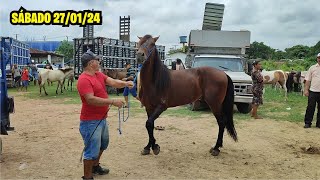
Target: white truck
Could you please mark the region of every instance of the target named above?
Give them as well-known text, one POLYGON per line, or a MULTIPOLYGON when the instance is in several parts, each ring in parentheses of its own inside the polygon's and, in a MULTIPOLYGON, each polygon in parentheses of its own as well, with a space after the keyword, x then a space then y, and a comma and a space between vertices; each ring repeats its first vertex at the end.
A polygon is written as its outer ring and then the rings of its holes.
MULTIPOLYGON (((246 113, 250 112, 253 95, 251 91, 252 85, 252 79, 247 73, 247 63, 244 57, 246 48, 250 47, 250 31, 225 31, 203 30, 191 30, 188 43, 189 49, 186 59, 186 66, 190 68, 209 66, 225 71, 225 73, 229 75, 232 80, 234 85, 235 95, 234 101, 237 108, 240 113, 246 113)), ((191 110, 199 110, 205 103, 202 98, 190 104, 191 110)))

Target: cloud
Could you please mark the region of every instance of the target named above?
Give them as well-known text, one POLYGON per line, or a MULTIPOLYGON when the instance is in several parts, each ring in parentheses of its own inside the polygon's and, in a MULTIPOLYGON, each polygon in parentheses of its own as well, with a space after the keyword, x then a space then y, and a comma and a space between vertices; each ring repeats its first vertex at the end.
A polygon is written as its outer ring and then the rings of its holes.
MULTIPOLYGON (((82 28, 76 26, 65 28, 58 26, 13 26, 8 23, 10 11, 19 9, 21 6, 31 10, 67 10, 71 9, 76 10, 94 9, 103 11, 103 25, 99 26, 95 26, 95 36, 115 38, 119 38, 119 16, 131 16, 131 41, 137 41, 136 36, 142 36, 146 34, 150 34, 155 36, 160 35, 159 44, 179 45, 179 35, 188 35, 191 29, 201 29, 202 25, 205 4, 208 0, 187 0, 183 1, 177 0, 163 0, 159 1, 145 0, 83 0, 61 0, 49 1, 42 3, 32 0, 25 0, 23 1, 16 1, 0 2, 0 29, 1 35, 12 36, 18 33, 20 38, 28 38, 43 39, 43 36, 49 37, 61 37, 53 40, 64 40, 64 36, 75 37, 82 37, 82 28)), ((284 49, 299 44, 311 46, 316 44, 319 40, 320 28, 319 16, 320 12, 320 7, 317 0, 307 0, 301 1, 297 0, 285 1, 274 0, 264 1, 251 0, 241 1, 217 0, 216 3, 225 4, 224 16, 222 26, 222 30, 235 30, 246 29, 251 31, 251 42, 256 41, 262 42, 276 49, 284 49)))

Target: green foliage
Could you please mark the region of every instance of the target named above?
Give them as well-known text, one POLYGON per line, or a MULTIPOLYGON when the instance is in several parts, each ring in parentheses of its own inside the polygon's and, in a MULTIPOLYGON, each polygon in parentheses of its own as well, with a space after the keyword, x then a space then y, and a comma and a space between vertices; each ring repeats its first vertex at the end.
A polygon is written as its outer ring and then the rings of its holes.
POLYGON ((72 59, 73 57, 73 47, 72 43, 69 42, 65 40, 64 41, 63 40, 61 44, 57 49, 57 53, 63 55, 64 55, 65 60, 68 61, 72 59))
POLYGON ((286 58, 294 59, 295 58, 301 59, 306 57, 308 57, 306 56, 310 54, 310 49, 311 51, 310 47, 301 45, 297 45, 290 48, 287 48, 285 49, 286 53, 286 58))
MULTIPOLYGON (((266 45, 262 42, 258 42, 254 41, 250 46, 250 47, 247 51, 248 58, 251 59, 258 59, 271 60, 275 60, 292 59, 290 60, 299 59, 308 59, 312 58, 315 59, 316 54, 320 53, 320 41, 315 45, 310 47, 302 45, 296 45, 292 47, 286 48, 285 51, 277 50, 279 49, 274 49, 266 45)), ((310 65, 310 63, 307 63, 303 65, 310 65)))
POLYGON ((185 46, 180 48, 169 50, 168 53, 169 55, 172 54, 180 52, 185 53, 183 52, 187 52, 188 48, 189 47, 185 46))
POLYGON ((251 47, 247 50, 247 54, 250 59, 255 59, 260 58, 265 59, 269 59, 271 58, 274 51, 273 50, 273 49, 266 45, 262 42, 258 42, 254 41, 250 46, 251 47))

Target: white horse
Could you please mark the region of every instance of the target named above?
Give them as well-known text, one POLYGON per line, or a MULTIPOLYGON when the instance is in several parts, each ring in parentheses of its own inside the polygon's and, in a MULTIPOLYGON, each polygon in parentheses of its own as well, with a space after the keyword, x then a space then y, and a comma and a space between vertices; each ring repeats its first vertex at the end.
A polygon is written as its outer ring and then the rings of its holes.
POLYGON ((261 73, 263 77, 264 83, 267 84, 271 84, 275 86, 276 86, 277 83, 280 84, 285 91, 285 100, 287 100, 287 90, 286 83, 288 76, 285 72, 281 70, 267 71, 263 70, 261 73))
POLYGON ((41 94, 41 88, 43 87, 44 90, 46 95, 48 95, 45 89, 45 82, 49 81, 52 82, 58 81, 57 89, 56 90, 56 94, 58 94, 58 89, 60 85, 61 93, 61 94, 63 93, 62 89, 65 78, 67 76, 73 72, 73 68, 67 68, 65 69, 60 69, 56 70, 44 69, 39 72, 39 80, 40 96, 41 94))

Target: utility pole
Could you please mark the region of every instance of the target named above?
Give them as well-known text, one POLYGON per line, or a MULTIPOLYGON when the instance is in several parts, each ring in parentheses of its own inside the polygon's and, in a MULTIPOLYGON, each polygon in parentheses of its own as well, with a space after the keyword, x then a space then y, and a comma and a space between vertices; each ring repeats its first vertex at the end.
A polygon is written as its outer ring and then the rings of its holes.
POLYGON ((68 43, 68 36, 66 36, 67 40, 68 43))
POLYGON ((44 41, 46 41, 46 36, 43 36, 44 41))
POLYGON ((15 34, 15 35, 17 41, 17 38, 18 34, 15 34))

